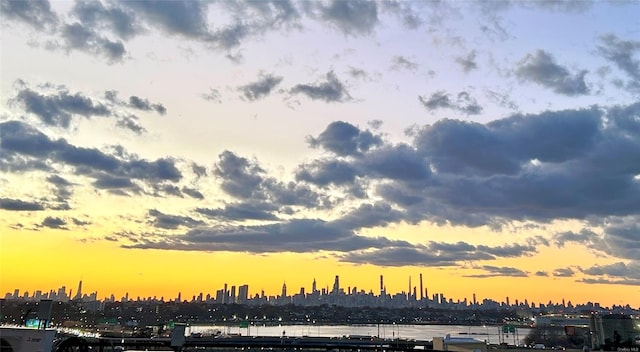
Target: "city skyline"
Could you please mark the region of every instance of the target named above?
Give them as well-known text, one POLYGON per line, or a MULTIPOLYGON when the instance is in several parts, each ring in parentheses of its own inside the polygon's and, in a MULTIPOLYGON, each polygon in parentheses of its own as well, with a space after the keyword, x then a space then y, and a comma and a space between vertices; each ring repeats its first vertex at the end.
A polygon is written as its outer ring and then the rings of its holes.
POLYGON ((418 290, 424 283, 420 280, 419 286, 411 286, 411 277, 409 277, 409 291, 388 292, 381 274, 379 291, 352 286, 342 287, 339 282, 339 275, 335 275, 333 284, 318 288, 315 278, 309 285, 310 291, 303 285, 297 291, 289 290, 285 281, 279 294, 268 293, 263 289, 256 291, 252 294, 248 284, 239 285, 224 283, 223 287, 201 291, 196 294, 183 296, 181 291, 171 298, 157 295, 144 297, 132 295, 127 292, 119 298, 113 293, 107 293, 100 297, 97 291, 82 292, 83 280, 79 281, 76 292, 64 286, 46 291, 39 290, 21 292, 19 288, 4 294, 3 299, 29 301, 50 300, 64 302, 74 301, 87 303, 102 302, 144 302, 148 301, 169 302, 192 302, 226 304, 273 305, 285 305, 289 304, 305 306, 328 304, 349 307, 422 307, 455 309, 476 308, 489 309, 516 307, 534 309, 554 308, 581 309, 591 309, 599 311, 605 311, 615 306, 640 311, 640 306, 636 307, 627 303, 610 306, 602 305, 598 301, 573 302, 564 298, 559 301, 535 301, 525 298, 505 296, 503 300, 495 297, 478 297, 475 292, 466 297, 450 297, 442 292, 429 292, 428 288, 418 290))
POLYGON ((0 292, 41 289, 82 281, 95 291, 147 296, 197 295, 202 289, 237 282, 277 295, 285 281, 289 291, 308 285, 310 276, 332 288, 336 273, 343 283, 376 291, 380 274, 390 292, 412 291, 422 273, 424 286, 452 297, 520 297, 534 302, 561 301, 640 305, 640 19, 640 1, 485 1, 307 0, 223 1, 0 0, 2 48, 0 62, 0 292))

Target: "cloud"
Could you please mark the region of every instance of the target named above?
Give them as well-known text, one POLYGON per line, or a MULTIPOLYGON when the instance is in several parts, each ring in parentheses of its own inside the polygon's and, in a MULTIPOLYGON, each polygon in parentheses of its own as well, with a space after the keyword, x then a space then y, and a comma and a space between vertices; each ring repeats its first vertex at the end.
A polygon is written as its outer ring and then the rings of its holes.
POLYGON ((573 277, 575 273, 570 267, 566 267, 568 268, 558 268, 553 271, 553 276, 556 277, 573 277))
MULTIPOLYGON (((529 248, 524 249, 518 244, 514 244, 494 247, 473 245, 460 241, 455 243, 451 243, 431 241, 424 245, 405 245, 379 249, 355 251, 339 256, 341 261, 360 264, 369 264, 383 266, 413 266, 417 265, 446 267, 459 265, 463 262, 468 262, 492 260, 503 257, 517 257, 530 255, 536 250, 529 248)), ((493 271, 490 275, 482 274, 478 277, 501 276, 520 276, 524 272, 486 266, 482 270, 493 271), (496 268, 491 270, 488 268, 496 268)))
POLYGON ((355 0, 349 1, 333 0, 325 7, 321 6, 320 10, 322 14, 322 18, 342 31, 346 34, 367 34, 371 32, 378 22, 378 11, 376 2, 363 0, 355 0))
POLYGON ((138 243, 124 246, 128 248, 144 248, 186 250, 228 251, 254 253, 303 252, 336 251, 341 252, 367 248, 383 248, 395 244, 406 245, 405 241, 394 241, 379 237, 374 238, 357 235, 351 232, 342 230, 325 221, 314 219, 294 219, 283 223, 248 226, 225 226, 193 229, 181 236, 158 236, 157 238, 141 237, 138 243))
POLYGON ((220 92, 216 89, 212 88, 211 87, 208 93, 203 93, 201 96, 204 100, 209 101, 216 103, 222 103, 220 92))
POLYGON ((39 211, 44 210, 44 206, 40 203, 36 202, 31 202, 25 201, 18 199, 4 198, 0 198, 0 209, 12 211, 39 211))
POLYGON ((0 11, 2 14, 3 18, 18 20, 40 30, 55 28, 58 22, 57 15, 52 10, 49 1, 45 0, 22 1, 2 0, 0 3, 0 11))
POLYGON ((495 266, 485 265, 477 268, 487 272, 483 274, 465 275, 465 277, 476 278, 502 277, 528 277, 528 273, 518 268, 508 267, 497 267, 495 266))
POLYGON ((368 151, 371 148, 382 145, 382 140, 380 136, 374 135, 369 131, 361 131, 355 126, 347 122, 340 121, 336 121, 329 124, 325 130, 317 137, 307 137, 307 141, 309 145, 315 148, 319 147, 332 152, 340 156, 356 156, 368 151))
POLYGON ((151 103, 148 99, 144 99, 136 96, 130 96, 129 101, 129 106, 139 110, 148 111, 154 110, 161 115, 164 115, 166 112, 166 108, 161 104, 155 103, 151 103))
POLYGON ((277 207, 268 203, 239 203, 237 204, 228 204, 223 208, 212 209, 208 208, 197 208, 195 211, 210 218, 225 220, 241 221, 242 220, 267 220, 272 221, 279 220, 279 218, 271 212, 277 211, 277 207))
POLYGON ((534 82, 552 90, 556 93, 570 96, 585 95, 589 93, 589 89, 585 81, 585 76, 588 71, 582 70, 572 75, 568 69, 556 63, 554 58, 547 52, 543 50, 538 50, 533 54, 529 54, 519 62, 516 71, 516 75, 521 79, 534 82))
POLYGON ((57 209, 64 210, 70 209, 68 202, 71 197, 73 193, 72 187, 73 185, 72 183, 58 175, 49 175, 46 180, 50 183, 55 186, 55 191, 56 199, 58 203, 57 209))
POLYGON ((457 57, 455 61, 460 65, 465 73, 467 73, 478 68, 476 61, 476 56, 477 54, 475 50, 473 50, 466 55, 468 56, 462 57, 457 57))
POLYGON ((197 199, 201 200, 205 198, 203 194, 199 191, 196 189, 188 187, 183 187, 182 190, 182 192, 195 199, 197 199))
POLYGON ((219 160, 214 167, 214 175, 220 179, 222 191, 240 200, 258 202, 269 201, 278 206, 300 206, 314 208, 326 205, 327 199, 312 190, 306 185, 289 182, 281 182, 272 177, 268 177, 265 170, 256 162, 236 155, 228 150, 219 155, 219 160))
POLYGON ((194 39, 205 39, 210 36, 209 29, 207 22, 208 8, 208 4, 203 2, 184 0, 176 1, 140 1, 124 2, 123 5, 135 11, 136 14, 148 22, 158 27, 167 33, 194 39))
POLYGON ((476 115, 481 113, 483 109, 471 95, 467 92, 463 91, 457 94, 456 99, 452 98, 450 94, 442 90, 432 93, 430 97, 420 96, 418 98, 422 105, 430 111, 441 109, 449 109, 461 112, 470 115, 476 115))
POLYGON ((48 83, 40 85, 38 91, 31 88, 24 82, 19 80, 15 83, 18 88, 16 95, 10 102, 22 108, 26 112, 34 115, 46 125, 69 128, 74 117, 81 116, 90 119, 96 117, 108 117, 115 118, 116 126, 133 132, 139 135, 147 132, 139 123, 139 117, 128 112, 128 108, 146 111, 155 111, 163 116, 167 110, 162 104, 152 103, 147 99, 136 96, 131 96, 128 101, 118 100, 117 91, 106 91, 103 100, 88 96, 80 92, 71 93, 65 86, 48 83))
POLYGON ((72 12, 79 19, 82 24, 91 28, 96 28, 108 30, 115 34, 122 39, 129 39, 142 32, 142 29, 137 22, 134 14, 121 8, 114 6, 114 4, 107 4, 107 8, 101 1, 89 1, 81 0, 75 2, 72 12))
MULTIPOLYGON (((340 133, 326 132, 327 138, 314 138, 315 143, 347 159, 319 160, 302 165, 296 172, 298 180, 310 182, 321 186, 347 184, 357 177, 359 183, 378 185, 373 194, 404 209, 404 220, 412 222, 426 220, 472 226, 492 224, 513 220, 549 221, 556 218, 583 219, 592 216, 623 216, 635 214, 640 210, 640 184, 634 179, 640 172, 640 134, 636 132, 639 121, 627 118, 636 112, 628 107, 604 110, 596 107, 590 109, 546 112, 535 115, 515 115, 485 124, 446 119, 414 131, 412 144, 386 144, 365 150, 356 148, 357 138, 338 137, 340 133)), ((359 136, 362 131, 353 126, 346 126, 350 136, 359 136)), ((337 131, 342 131, 342 124, 335 124, 337 131)))
POLYGON ((622 71, 628 75, 629 79, 627 83, 627 87, 636 91, 640 90, 640 59, 635 57, 640 51, 640 41, 628 40, 623 40, 612 34, 608 34, 601 37, 600 39, 602 44, 598 46, 598 52, 622 71))
MULTIPOLYGON (((83 51, 93 55, 106 57, 109 63, 115 63, 123 60, 126 52, 123 42, 119 40, 114 41, 100 35, 91 28, 84 25, 78 22, 71 24, 66 24, 62 26, 60 35, 64 41, 62 48, 68 51, 75 50, 83 51)), ((52 44, 49 48, 56 48, 56 44, 52 44)))
POLYGON ((95 116, 107 116, 112 113, 108 107, 78 92, 73 94, 64 88, 54 93, 46 95, 35 91, 24 85, 19 91, 13 100, 21 105, 27 113, 31 113, 38 117, 42 122, 48 125, 68 128, 72 117, 76 115, 83 116, 87 118, 95 116))
POLYGON ((553 243, 559 247, 563 247, 567 244, 572 243, 578 244, 586 247, 593 251, 607 254, 619 258, 634 260, 640 256, 640 227, 638 224, 639 216, 630 215, 621 217, 613 216, 607 217, 605 224, 602 227, 602 234, 598 234, 588 229, 582 229, 579 233, 571 232, 564 232, 558 233, 553 236, 553 243))
POLYGON ((290 89, 291 94, 302 94, 314 100, 322 100, 326 102, 344 102, 350 100, 351 98, 342 82, 340 82, 334 72, 331 71, 326 74, 326 81, 313 84, 299 84, 290 89))
POLYGON ((138 123, 138 117, 134 115, 129 115, 127 116, 119 116, 116 122, 116 126, 121 128, 126 129, 138 135, 142 135, 148 131, 138 123))
POLYGON ((632 277, 636 279, 640 279, 640 262, 631 262, 627 264, 623 262, 617 262, 612 264, 604 265, 595 265, 589 268, 583 270, 583 274, 584 273, 588 275, 600 276, 604 275, 616 277, 632 277))
POLYGON ((157 228, 168 229, 177 229, 180 227, 193 228, 204 224, 204 221, 197 220, 187 216, 183 216, 167 214, 161 212, 155 209, 148 210, 148 214, 151 218, 148 223, 153 226, 157 228))
POLYGON ((65 220, 61 219, 62 218, 48 216, 44 219, 40 225, 40 226, 55 229, 61 229, 65 230, 69 229, 66 226, 67 224, 65 220))
POLYGON ((257 81, 240 87, 239 89, 247 100, 252 101, 258 100, 265 97, 270 94, 277 85, 282 81, 282 77, 275 76, 271 74, 263 74, 257 81))
POLYGON ((176 182, 182 178, 182 174, 176 166, 174 159, 164 158, 150 161, 131 156, 120 157, 107 154, 97 149, 78 147, 70 144, 64 139, 53 140, 30 125, 17 121, 0 122, 0 161, 10 163, 21 158, 29 160, 35 159, 50 165, 65 165, 72 168, 76 174, 86 176, 94 179, 94 186, 101 189, 126 188, 137 188, 131 180, 139 180, 152 184, 163 181, 176 182))
POLYGON ((393 58, 392 65, 392 69, 396 70, 400 70, 415 71, 418 69, 419 65, 416 63, 402 56, 396 56, 393 58))
POLYGON ((297 181, 304 181, 319 186, 327 186, 331 184, 336 185, 349 185, 354 183, 358 174, 358 170, 349 163, 341 160, 330 159, 328 160, 317 160, 309 164, 299 166, 295 176, 297 181))

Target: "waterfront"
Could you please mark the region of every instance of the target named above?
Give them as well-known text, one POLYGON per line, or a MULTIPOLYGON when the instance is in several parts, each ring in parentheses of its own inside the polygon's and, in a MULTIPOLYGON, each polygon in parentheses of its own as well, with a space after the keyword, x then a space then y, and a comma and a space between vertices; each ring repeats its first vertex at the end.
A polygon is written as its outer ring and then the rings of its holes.
POLYGON ((382 338, 400 338, 420 340, 432 340, 434 336, 447 336, 445 335, 471 337, 485 341, 490 344, 498 344, 502 342, 520 345, 531 329, 527 328, 517 328, 516 333, 502 334, 502 326, 474 326, 452 325, 373 324, 355 325, 324 325, 302 324, 290 325, 286 324, 278 325, 259 325, 251 324, 247 327, 216 325, 190 326, 190 333, 207 335, 219 332, 230 334, 240 334, 244 336, 278 336, 297 337, 307 336, 316 337, 369 336, 378 336, 382 338))

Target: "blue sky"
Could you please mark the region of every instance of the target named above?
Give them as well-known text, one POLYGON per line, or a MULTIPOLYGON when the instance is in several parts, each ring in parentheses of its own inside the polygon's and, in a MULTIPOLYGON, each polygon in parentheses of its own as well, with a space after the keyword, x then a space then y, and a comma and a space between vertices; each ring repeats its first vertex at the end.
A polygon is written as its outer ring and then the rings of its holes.
MULTIPOLYGON (((479 278, 549 280, 604 288, 602 299, 609 299, 623 284, 638 305, 640 278, 640 6, 635 2, 543 1, 202 1, 2 1, 0 199, 2 242, 25 246, 45 232, 83 245, 87 253, 106 251, 134 256, 143 262, 150 251, 182 256, 194 252, 263 256, 266 263, 279 261, 276 253, 288 253, 299 259, 321 258, 344 270, 382 271, 395 267, 414 272, 438 267, 463 282, 479 278), (556 263, 543 260, 557 253, 568 254, 556 263)), ((5 278, 19 276, 8 260, 2 268, 5 278)), ((9 278, 2 287, 20 283, 9 278)))

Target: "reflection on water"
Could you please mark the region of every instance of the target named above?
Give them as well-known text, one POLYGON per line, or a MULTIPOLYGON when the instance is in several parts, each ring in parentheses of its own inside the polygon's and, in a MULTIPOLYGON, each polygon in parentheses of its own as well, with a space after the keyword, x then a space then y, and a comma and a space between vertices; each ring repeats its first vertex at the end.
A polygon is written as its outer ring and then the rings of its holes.
POLYGON ((229 334, 240 334, 244 336, 280 336, 295 337, 310 336, 337 337, 353 335, 379 336, 383 338, 404 338, 420 340, 431 340, 435 336, 464 336, 486 341, 491 344, 497 344, 503 342, 510 344, 520 344, 529 332, 530 328, 518 328, 515 334, 502 334, 500 326, 472 326, 450 325, 419 325, 374 324, 370 325, 281 325, 277 326, 251 325, 245 328, 224 326, 194 326, 189 329, 193 333, 213 334, 216 330, 229 334))

